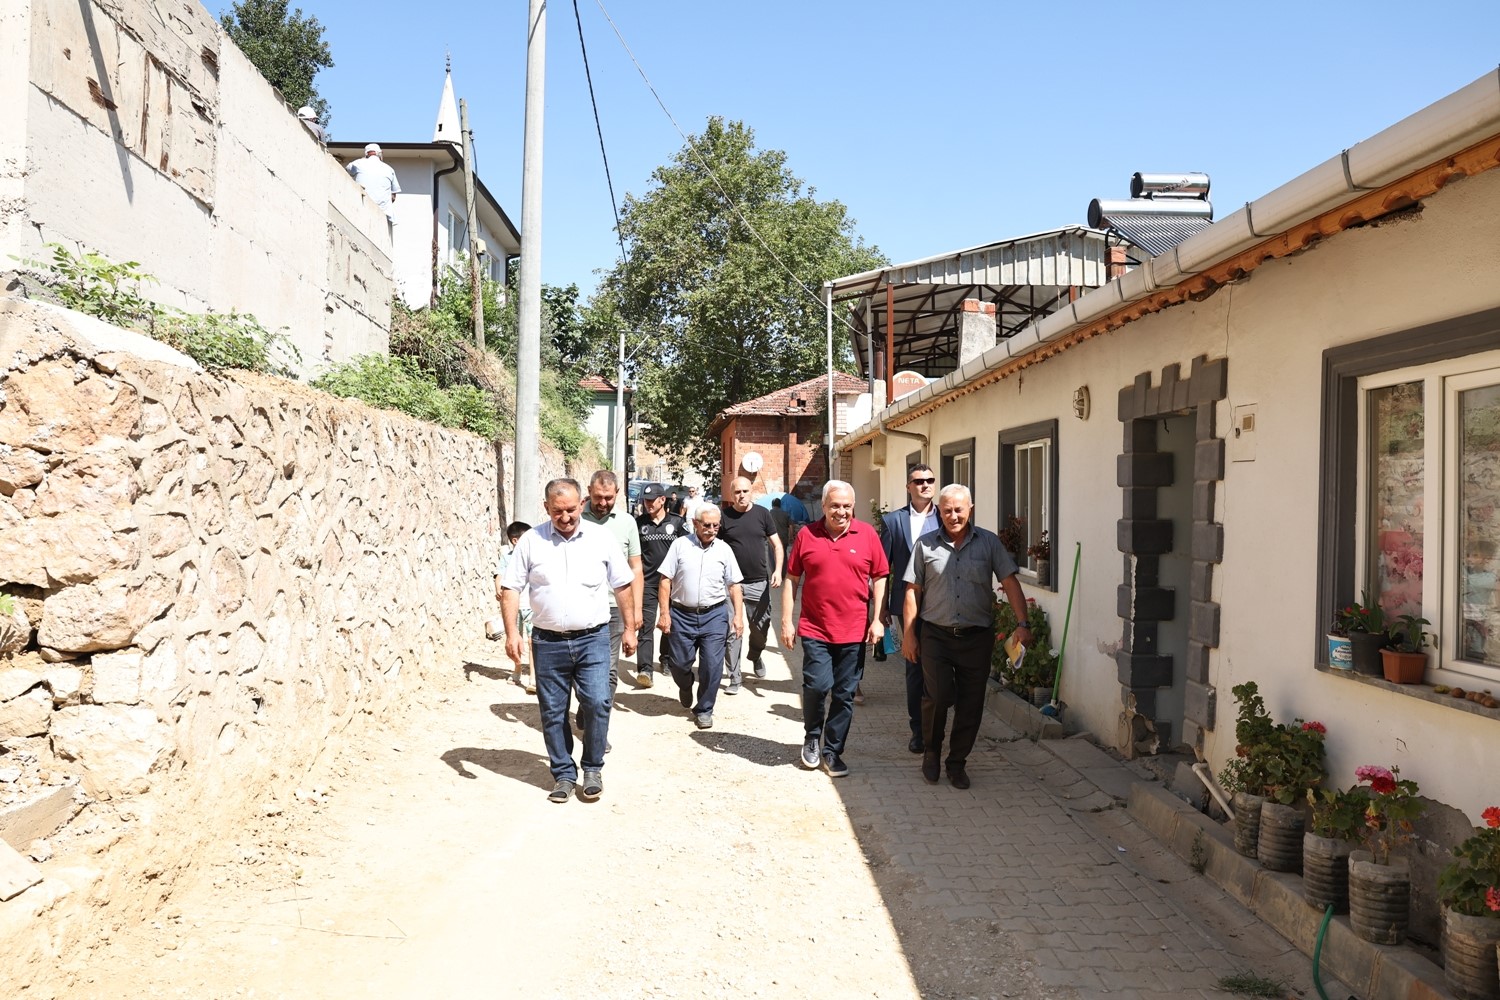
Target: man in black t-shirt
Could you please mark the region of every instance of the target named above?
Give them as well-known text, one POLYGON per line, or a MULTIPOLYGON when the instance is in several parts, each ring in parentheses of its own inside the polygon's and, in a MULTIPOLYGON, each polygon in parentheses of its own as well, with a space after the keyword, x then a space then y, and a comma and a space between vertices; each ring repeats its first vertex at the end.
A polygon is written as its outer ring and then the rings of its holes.
MULTIPOLYGON (((731 502, 723 509, 720 537, 733 551, 744 579, 741 584, 748 627, 748 656, 757 679, 767 676, 762 657, 771 624, 770 589, 780 587, 784 552, 776 525, 767 510, 752 503, 750 480, 740 477, 731 482, 728 496, 731 502)), ((745 637, 731 635, 726 645, 727 694, 737 694, 742 686, 741 656, 745 653, 745 637)))
MULTIPOLYGON (((640 537, 644 590, 642 596, 642 616, 636 660, 638 686, 648 688, 653 686, 653 657, 655 650, 654 636, 658 614, 659 567, 674 541, 692 532, 685 520, 677 514, 668 512, 664 490, 659 484, 651 483, 644 487, 642 493, 643 514, 636 519, 640 537)), ((662 667, 666 669, 664 644, 662 667)))

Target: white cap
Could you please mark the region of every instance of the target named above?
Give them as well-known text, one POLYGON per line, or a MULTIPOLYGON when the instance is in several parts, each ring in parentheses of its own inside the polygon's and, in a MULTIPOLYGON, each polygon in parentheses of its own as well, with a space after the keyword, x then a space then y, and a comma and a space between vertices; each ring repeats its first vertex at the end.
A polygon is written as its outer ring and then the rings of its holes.
POLYGON ((364 148, 365 155, 376 154, 381 155, 383 151, 377 143, 369 143, 364 148))
POLYGON ((303 106, 297 110, 296 115, 299 119, 310 120, 316 121, 317 115, 314 109, 309 106, 303 106))

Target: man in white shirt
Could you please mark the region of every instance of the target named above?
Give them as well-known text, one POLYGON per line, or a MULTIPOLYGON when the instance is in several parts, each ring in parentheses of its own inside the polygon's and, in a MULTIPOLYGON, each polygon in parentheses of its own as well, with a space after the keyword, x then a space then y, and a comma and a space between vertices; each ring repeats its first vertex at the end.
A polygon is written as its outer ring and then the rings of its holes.
POLYGON ((664 657, 678 686, 680 704, 690 710, 699 729, 712 728, 713 711, 723 670, 726 636, 743 636, 745 625, 741 586, 742 575, 731 548, 717 537, 722 516, 717 507, 700 503, 694 518, 694 533, 674 541, 659 567, 659 627, 663 635, 664 657), (697 662, 698 695, 693 700, 694 658, 697 662))
POLYGON ((521 635, 518 619, 519 593, 528 588, 532 610, 532 655, 543 734, 555 783, 549 798, 557 803, 567 802, 576 786, 581 800, 594 802, 602 792, 602 772, 612 700, 610 685, 609 591, 613 591, 624 620, 623 651, 633 653, 636 643, 635 603, 632 599, 635 576, 620 547, 608 530, 583 521, 583 491, 574 479, 554 479, 546 485, 544 495, 549 521, 524 534, 516 545, 500 586, 508 656, 519 666, 521 662, 521 635), (583 730, 582 785, 578 785, 578 763, 573 757, 573 736, 567 720, 571 694, 576 688, 583 730))
POLYGON ((350 163, 347 168, 349 172, 364 189, 371 198, 386 214, 389 223, 394 224, 394 204, 400 188, 395 172, 383 159, 383 151, 377 143, 365 145, 363 158, 350 163))

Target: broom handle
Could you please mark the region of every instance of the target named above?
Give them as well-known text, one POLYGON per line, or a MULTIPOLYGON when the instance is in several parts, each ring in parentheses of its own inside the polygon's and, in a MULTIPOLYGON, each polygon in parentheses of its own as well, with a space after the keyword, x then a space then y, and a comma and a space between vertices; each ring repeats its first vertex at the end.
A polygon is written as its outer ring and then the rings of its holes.
POLYGON ((1062 640, 1059 650, 1057 666, 1054 673, 1054 684, 1052 694, 1052 702, 1056 703, 1060 684, 1060 680, 1065 654, 1074 596, 1081 557, 1081 542, 1075 542, 1075 561, 1073 570, 1062 640))

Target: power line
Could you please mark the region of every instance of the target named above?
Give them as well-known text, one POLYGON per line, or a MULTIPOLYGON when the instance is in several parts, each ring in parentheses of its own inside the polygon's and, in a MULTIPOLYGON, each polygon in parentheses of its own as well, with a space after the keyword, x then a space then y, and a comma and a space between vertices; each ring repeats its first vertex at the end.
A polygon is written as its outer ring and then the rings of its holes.
MULTIPOLYGON (((824 298, 802 280, 771 247, 740 210, 692 139, 680 126, 651 82, 601 0, 594 0, 658 105, 708 176, 728 207, 777 265, 812 299, 822 308, 826 309, 824 298)), ((854 324, 846 317, 840 317, 841 321, 851 332, 855 331, 854 324)))

